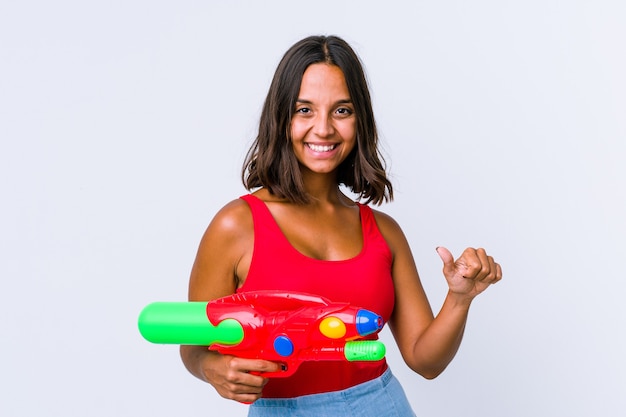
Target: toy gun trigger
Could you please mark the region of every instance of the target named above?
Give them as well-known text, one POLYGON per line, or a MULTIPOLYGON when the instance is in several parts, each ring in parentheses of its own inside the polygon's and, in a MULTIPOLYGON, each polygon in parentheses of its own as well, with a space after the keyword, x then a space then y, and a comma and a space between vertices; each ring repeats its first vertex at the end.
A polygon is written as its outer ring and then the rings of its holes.
POLYGON ((287 361, 289 362, 281 361, 279 362, 273 361, 279 365, 280 369, 279 371, 271 372, 263 372, 251 371, 250 374, 257 375, 261 376, 265 378, 282 377, 286 377, 290 376, 295 373, 298 367, 298 363, 294 361, 287 361))

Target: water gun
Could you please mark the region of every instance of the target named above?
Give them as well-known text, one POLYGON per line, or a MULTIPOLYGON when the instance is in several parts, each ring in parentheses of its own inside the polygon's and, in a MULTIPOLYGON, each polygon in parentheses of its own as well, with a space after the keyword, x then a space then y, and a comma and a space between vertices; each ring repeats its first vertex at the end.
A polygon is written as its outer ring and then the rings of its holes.
POLYGON ((139 331, 146 340, 154 343, 208 346, 210 350, 245 358, 265 359, 281 364, 282 371, 262 374, 267 377, 286 377, 292 375, 303 361, 322 360, 367 361, 381 360, 385 354, 385 346, 379 340, 362 340, 367 336, 374 335, 383 328, 383 319, 373 312, 344 303, 331 302, 323 297, 300 293, 284 292, 257 291, 235 294, 208 302, 157 302, 147 305, 140 314, 138 322, 139 331))

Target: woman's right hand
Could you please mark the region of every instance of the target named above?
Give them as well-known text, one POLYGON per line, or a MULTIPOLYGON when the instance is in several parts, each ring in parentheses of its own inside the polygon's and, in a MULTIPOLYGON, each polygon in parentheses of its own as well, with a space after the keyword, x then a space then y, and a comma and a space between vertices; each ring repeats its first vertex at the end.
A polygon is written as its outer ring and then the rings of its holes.
POLYGON ((195 370, 188 366, 189 371, 196 376, 212 385, 221 397, 244 403, 251 403, 262 397, 263 388, 269 379, 258 374, 279 371, 280 366, 274 362, 258 359, 249 359, 241 358, 230 355, 224 355, 201 346, 181 346, 181 355, 184 359, 185 364, 196 364, 195 370))

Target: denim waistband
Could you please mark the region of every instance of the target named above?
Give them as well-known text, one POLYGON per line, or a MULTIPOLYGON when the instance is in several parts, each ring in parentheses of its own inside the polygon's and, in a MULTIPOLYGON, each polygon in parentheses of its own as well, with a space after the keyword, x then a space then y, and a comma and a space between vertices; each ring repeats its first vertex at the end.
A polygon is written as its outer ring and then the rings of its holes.
POLYGON ((383 416, 404 417, 411 417, 415 416, 403 390, 389 368, 381 376, 344 390, 303 396, 292 398, 262 398, 250 405, 248 417, 282 417, 286 415, 300 417, 334 417, 338 416, 361 417, 379 417, 383 416))
POLYGON ((294 398, 262 398, 256 401, 253 405, 260 406, 270 406, 289 407, 302 406, 306 404, 314 405, 321 402, 336 401, 345 401, 356 396, 362 395, 381 386, 386 387, 394 376, 388 367, 381 376, 349 388, 340 391, 336 391, 317 394, 306 395, 294 398))
POLYGON ((384 386, 386 386, 389 382, 392 379, 393 375, 389 367, 386 370, 379 378, 384 386))

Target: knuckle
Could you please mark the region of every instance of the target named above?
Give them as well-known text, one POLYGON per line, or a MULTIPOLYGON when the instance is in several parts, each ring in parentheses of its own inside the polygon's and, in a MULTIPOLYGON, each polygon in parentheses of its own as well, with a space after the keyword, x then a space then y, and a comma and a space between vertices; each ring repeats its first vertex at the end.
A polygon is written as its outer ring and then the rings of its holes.
POLYGON ((238 368, 240 365, 241 361, 238 357, 234 356, 230 358, 228 364, 229 362, 229 368, 238 368))
POLYGON ((226 372, 225 377, 226 381, 228 381, 228 383, 232 385, 238 383, 239 381, 238 374, 239 373, 231 369, 226 372))
POLYGON ((238 383, 240 374, 241 374, 239 370, 236 366, 232 366, 232 362, 231 361, 230 367, 229 365, 225 371, 224 376, 225 380, 229 382, 230 383, 238 383))

